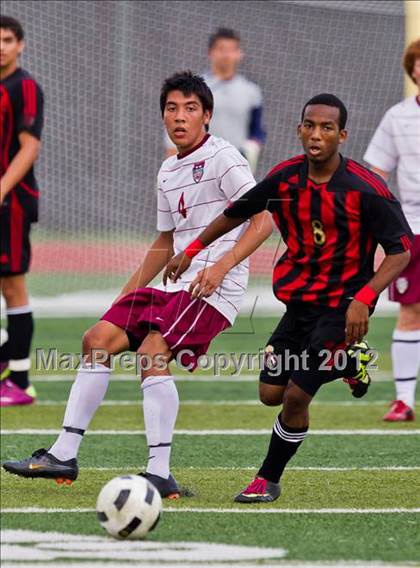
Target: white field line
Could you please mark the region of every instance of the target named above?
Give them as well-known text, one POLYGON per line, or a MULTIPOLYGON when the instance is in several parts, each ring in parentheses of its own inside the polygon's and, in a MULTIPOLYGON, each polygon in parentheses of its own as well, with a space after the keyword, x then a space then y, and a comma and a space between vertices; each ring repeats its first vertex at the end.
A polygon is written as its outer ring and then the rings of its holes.
MULTIPOLYGON (((234 382, 258 382, 258 372, 254 375, 226 376, 217 377, 211 376, 175 375, 175 381, 180 382, 215 382, 222 383, 226 382, 230 383, 234 382)), ((73 381, 77 375, 74 371, 68 374, 46 375, 34 375, 30 378, 32 382, 60 382, 73 381)), ((111 374, 110 380, 117 382, 140 382, 139 377, 135 375, 119 374, 111 374)))
MULTIPOLYGON (((420 466, 374 466, 352 467, 326 467, 322 466, 318 467, 314 466, 288 466, 287 471, 300 471, 343 472, 356 472, 365 471, 369 472, 406 471, 415 471, 420 470, 420 466)), ((258 469, 259 465, 254 466, 236 467, 217 466, 211 467, 199 467, 191 466, 179 468, 179 469, 191 471, 197 470, 202 471, 253 471, 258 469)), ((125 471, 138 471, 140 467, 132 466, 127 467, 82 467, 83 471, 125 471)))
MULTIPOLYGON (((203 376, 195 375, 175 375, 175 382, 195 382, 230 383, 253 382, 258 383, 259 372, 253 374, 242 374, 238 376, 226 375, 217 377, 210 375, 203 376)), ((48 375, 34 375, 30 378, 32 382, 60 382, 73 381, 77 373, 73 371, 67 374, 48 375)), ((377 371, 371 373, 372 382, 392 382, 393 380, 390 372, 377 371)), ((120 374, 112 374, 109 380, 117 382, 139 382, 140 378, 134 375, 120 374)))
MULTIPOLYGON (((213 401, 205 400, 181 400, 179 405, 200 406, 204 405, 209 406, 232 406, 236 407, 241 406, 254 406, 263 407, 264 405, 258 400, 239 400, 217 400, 213 401)), ((367 406, 381 406, 389 404, 389 400, 365 401, 326 401, 316 400, 311 403, 311 406, 333 406, 344 407, 367 406)), ((141 401, 140 398, 137 402, 132 400, 110 400, 101 402, 101 406, 133 406, 138 407, 141 401)), ((67 401, 41 400, 36 401, 36 406, 57 406, 59 407, 67 405, 67 401)))
MULTIPOLYGON (((366 514, 407 514, 420 513, 420 508, 327 508, 313 509, 271 508, 264 509, 260 508, 211 508, 175 507, 163 507, 164 513, 219 513, 262 514, 366 514)), ((0 510, 1 514, 17 513, 32 514, 37 513, 41 514, 56 513, 94 513, 96 509, 90 508, 50 508, 24 507, 22 508, 4 508, 0 510)))
MULTIPOLYGON (((393 562, 392 564, 379 561, 346 561, 329 561, 323 562, 319 561, 303 562, 290 561, 292 562, 277 561, 276 564, 270 564, 266 561, 262 564, 251 564, 241 561, 235 565, 241 568, 254 568, 257 566, 261 566, 265 568, 410 568, 414 568, 419 566, 417 562, 409 561, 393 562)), ((91 568, 96 565, 92 563, 87 564, 84 560, 79 563, 76 561, 57 564, 66 568, 91 568)), ((28 562, 23 563, 14 561, 8 562, 2 562, 2 568, 28 568, 28 562)), ((173 568, 176 564, 158 563, 154 562, 151 564, 141 562, 141 568, 156 568, 158 565, 163 566, 170 566, 173 568)), ((233 565, 223 561, 220 563, 213 562, 206 565, 214 568, 226 568, 233 565)), ((195 564, 184 562, 177 564, 183 568, 197 568, 201 564, 193 563, 195 564)), ((115 564, 108 560, 106 564, 101 564, 107 568, 121 568, 121 563, 115 564)), ((123 565, 128 567, 128 564, 123 565)))
MULTIPOLYGON (((344 430, 309 430, 309 435, 320 435, 351 436, 355 435, 362 436, 401 436, 420 435, 420 429, 393 430, 381 429, 368 429, 344 430)), ((217 429, 211 430, 175 430, 173 434, 178 435, 196 436, 227 435, 238 436, 267 435, 271 434, 271 430, 265 429, 254 430, 246 429, 231 429, 227 430, 217 429)), ((55 435, 59 434, 61 430, 57 429, 6 429, 0 431, 0 434, 4 436, 9 435, 55 435)), ((86 434, 91 435, 127 435, 132 436, 145 435, 145 430, 98 430, 87 431, 86 434)))
MULTIPOLYGON (((269 564, 265 560, 263 564, 248 564, 242 560, 235 565, 241 568, 254 568, 261 565, 265 568, 405 568, 418 567, 418 563, 410 561, 402 562, 384 563, 379 560, 357 561, 345 561, 347 560, 320 562, 322 561, 300 562, 293 561, 289 562, 276 562, 276 564, 269 564)), ((84 559, 82 562, 66 562, 65 568, 90 568, 101 565, 97 562, 92 562, 88 564, 84 559)), ((28 568, 28 562, 17 562, 14 559, 10 562, 2 562, 3 568, 28 568)), ((143 568, 156 568, 156 566, 170 566, 173 568, 176 564, 158 563, 147 564, 143 562, 137 565, 143 568)), ((132 562, 128 564, 122 564, 120 560, 118 564, 108 561, 102 565, 108 568, 120 568, 124 566, 133 566, 132 562)), ((217 562, 213 562, 206 565, 215 568, 225 568, 233 565, 222 561, 221 563, 217 562)), ((182 564, 178 563, 181 568, 196 568, 204 564, 182 562, 182 564)))

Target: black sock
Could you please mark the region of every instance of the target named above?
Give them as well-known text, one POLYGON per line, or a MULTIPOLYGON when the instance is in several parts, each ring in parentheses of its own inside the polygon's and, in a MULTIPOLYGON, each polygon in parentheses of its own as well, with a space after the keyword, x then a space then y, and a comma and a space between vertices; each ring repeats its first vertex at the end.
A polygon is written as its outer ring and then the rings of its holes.
POLYGON ((9 358, 9 343, 8 339, 6 340, 4 344, 0 346, 0 362, 8 362, 9 358))
POLYGON ((257 475, 277 484, 287 464, 296 452, 303 441, 309 427, 301 428, 292 428, 286 425, 282 421, 280 413, 274 425, 267 455, 257 475))
POLYGON ((32 312, 30 306, 24 306, 20 307, 7 309, 8 325, 7 331, 9 336, 8 345, 8 349, 10 374, 9 379, 22 389, 26 389, 29 385, 29 379, 28 374, 30 366, 29 356, 34 326, 32 312))

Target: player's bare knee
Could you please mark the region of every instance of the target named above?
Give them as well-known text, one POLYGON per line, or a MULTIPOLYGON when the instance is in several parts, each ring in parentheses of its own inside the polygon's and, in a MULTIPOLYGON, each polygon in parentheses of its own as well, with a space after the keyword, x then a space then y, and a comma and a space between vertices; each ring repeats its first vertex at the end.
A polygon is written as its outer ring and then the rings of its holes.
POLYGON ((279 388, 273 385, 268 385, 264 383, 260 383, 259 388, 259 396, 260 400, 264 405, 269 406, 277 406, 282 405, 284 388, 279 388))
POLYGON ((158 356, 163 358, 169 360, 171 353, 168 345, 162 335, 158 332, 150 332, 143 341, 140 346, 138 350, 138 354, 142 357, 156 357, 158 356))
POLYGON ((1 292, 4 297, 5 301, 7 301, 8 297, 10 294, 10 279, 6 277, 2 277, 0 281, 1 287, 1 292))
POLYGON ((412 303, 414 304, 402 305, 401 306, 400 312, 397 324, 397 329, 401 331, 415 331, 420 329, 420 303, 412 303))
POLYGON ((97 324, 87 330, 84 334, 82 338, 82 345, 83 353, 86 354, 90 353, 95 350, 107 348, 107 341, 101 329, 100 329, 97 324))
POLYGON ((285 391, 283 398, 283 409, 289 414, 299 414, 303 412, 308 408, 311 398, 310 396, 305 393, 302 389, 293 383, 289 383, 285 391))
POLYGON ((23 278, 9 277, 3 277, 1 280, 1 292, 3 296, 7 306, 13 306, 24 305, 27 301, 27 293, 25 285, 25 282, 23 278))
POLYGON ((269 406, 277 406, 281 404, 281 399, 279 402, 278 398, 272 396, 264 393, 260 393, 260 400, 264 405, 269 406))

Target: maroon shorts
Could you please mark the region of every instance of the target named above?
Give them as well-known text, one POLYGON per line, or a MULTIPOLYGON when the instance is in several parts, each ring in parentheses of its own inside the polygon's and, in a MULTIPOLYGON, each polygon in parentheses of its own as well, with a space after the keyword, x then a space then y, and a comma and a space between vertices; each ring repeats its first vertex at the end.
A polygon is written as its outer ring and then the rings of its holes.
POLYGON ((391 284, 389 288, 389 300, 397 302, 401 304, 412 304, 420 302, 420 235, 416 235, 411 248, 411 259, 408 265, 401 273, 391 284))
POLYGON ((130 341, 130 350, 136 351, 149 332, 157 329, 164 337, 173 355, 176 356, 180 351, 189 350, 192 354, 183 358, 182 363, 196 368, 198 357, 206 353, 212 339, 222 331, 230 326, 230 322, 219 312, 205 301, 192 298, 189 293, 183 291, 168 293, 152 288, 140 288, 123 297, 102 316, 101 320, 108 321, 125 330, 130 341))

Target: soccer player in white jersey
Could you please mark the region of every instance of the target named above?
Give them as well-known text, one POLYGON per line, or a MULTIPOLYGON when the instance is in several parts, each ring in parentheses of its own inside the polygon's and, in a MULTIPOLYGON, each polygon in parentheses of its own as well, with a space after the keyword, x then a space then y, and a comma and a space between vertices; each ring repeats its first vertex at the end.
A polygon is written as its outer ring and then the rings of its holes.
MULTIPOLYGON (((238 72, 239 65, 243 58, 240 36, 236 31, 226 28, 220 28, 209 37, 208 52, 210 70, 204 74, 204 79, 212 91, 214 98, 214 111, 210 128, 211 133, 228 141, 236 147, 246 158, 250 164, 252 170, 255 174, 261 149, 266 139, 266 135, 263 123, 263 99, 260 87, 238 72)), ((176 151, 167 136, 166 143, 169 155, 176 151)))
POLYGON ((77 455, 83 435, 106 393, 111 369, 108 361, 98 364, 94 349, 107 356, 129 350, 138 352, 142 362, 141 371, 144 417, 149 454, 149 461, 144 475, 157 487, 163 497, 179 497, 179 487, 170 473, 170 455, 172 438, 179 405, 177 390, 168 364, 172 359, 186 355, 181 362, 192 370, 215 336, 234 323, 249 279, 247 258, 272 232, 271 218, 265 213, 247 226, 239 227, 214 244, 210 250, 196 256, 197 250, 193 242, 190 253, 195 259, 180 281, 150 288, 150 283, 162 270, 174 253, 179 253, 216 217, 231 203, 238 199, 255 184, 249 165, 242 155, 229 143, 206 133, 213 109, 212 93, 203 79, 184 71, 171 77, 163 83, 160 102, 164 123, 170 137, 177 146, 178 154, 164 161, 158 175, 158 203, 157 226, 159 233, 143 261, 112 306, 94 326, 84 334, 83 350, 88 362, 79 370, 68 400, 61 433, 49 450, 41 449, 25 460, 5 463, 3 467, 9 472, 25 477, 44 477, 71 483, 78 475, 77 455), (191 297, 188 289, 198 270, 215 292, 210 298, 191 297))
POLYGON ((415 390, 420 364, 420 38, 409 45, 404 54, 403 62, 406 73, 418 88, 417 94, 409 97, 389 109, 384 116, 375 133, 364 156, 365 160, 371 165, 373 170, 387 180, 391 172, 396 168, 399 193, 403 210, 415 236, 411 251, 411 260, 408 266, 391 285, 389 291, 390 300, 400 302, 400 310, 396 327, 393 333, 392 354, 393 369, 396 389, 396 400, 391 403, 391 407, 384 417, 384 421, 414 421, 415 390))

